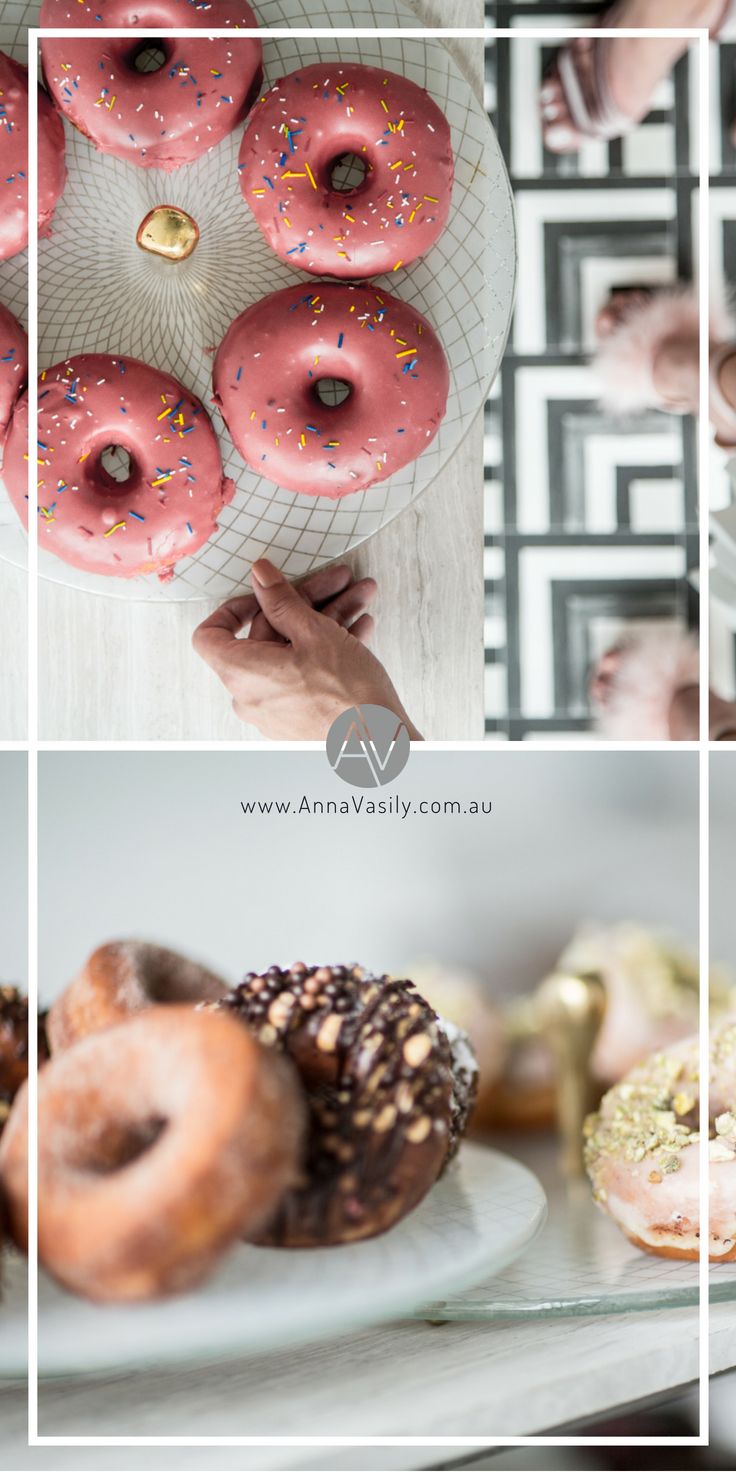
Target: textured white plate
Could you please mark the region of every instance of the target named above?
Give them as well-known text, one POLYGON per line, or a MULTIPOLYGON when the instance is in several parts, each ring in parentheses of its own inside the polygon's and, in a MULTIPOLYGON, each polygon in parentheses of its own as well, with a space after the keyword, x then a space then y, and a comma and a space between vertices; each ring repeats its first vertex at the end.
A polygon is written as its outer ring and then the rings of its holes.
MULTIPOLYGON (((321 59, 358 60, 400 72, 427 88, 450 121, 457 170, 449 222, 439 241, 422 261, 376 281, 425 313, 440 335, 451 369, 448 411, 436 439, 417 461, 368 491, 334 501, 297 495, 274 486, 242 463, 214 409, 226 471, 237 483, 236 499, 221 514, 219 531, 193 558, 180 562, 174 580, 162 586, 155 577, 127 580, 86 575, 43 551, 39 569, 47 578, 112 596, 166 601, 230 596, 245 585, 252 560, 267 554, 291 576, 300 576, 338 557, 393 519, 437 477, 484 403, 505 345, 514 299, 516 248, 512 198, 505 167, 488 117, 445 48, 436 41, 385 38, 373 40, 264 40, 265 81, 321 59)), ((210 406, 212 355, 233 317, 263 295, 300 279, 314 285, 315 278, 285 266, 270 252, 240 195, 236 164, 242 128, 203 158, 171 175, 138 168, 97 152, 79 133, 67 126, 68 185, 49 240, 41 242, 39 266, 39 363, 46 367, 76 352, 95 351, 130 354, 172 373, 210 406), (202 238, 190 260, 174 267, 140 251, 135 244, 136 227, 154 205, 165 202, 186 209, 199 223, 202 238)), ((262 25, 419 27, 417 17, 397 0, 363 0, 351 5, 324 0, 261 0, 256 9, 262 25)), ((26 552, 13 510, 0 490, 0 556, 22 563, 26 552)), ((17 312, 22 303, 0 274, 0 299, 17 312)))
MULTIPOLYGON (((422 1305, 499 1272, 530 1243, 545 1221, 545 1194, 535 1177, 522 1165, 491 1149, 465 1144, 456 1163, 414 1213, 385 1235, 365 1243, 311 1251, 285 1251, 239 1246, 220 1271, 201 1291, 162 1303, 128 1308, 96 1307, 62 1291, 41 1275, 39 1316, 39 1368, 42 1375, 79 1374, 198 1360, 291 1346, 350 1331, 359 1326, 391 1320, 418 1310, 422 1305)), ((14 1257, 9 1299, 0 1318, 0 1378, 23 1374, 24 1322, 23 1271, 14 1257)))

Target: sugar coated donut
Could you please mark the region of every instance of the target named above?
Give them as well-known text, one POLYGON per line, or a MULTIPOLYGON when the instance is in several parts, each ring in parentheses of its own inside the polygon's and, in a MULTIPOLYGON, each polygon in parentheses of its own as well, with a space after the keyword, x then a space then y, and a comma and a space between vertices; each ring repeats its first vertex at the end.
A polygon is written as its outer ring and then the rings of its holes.
MULTIPOLYGON (((654 1055, 634 1069, 604 1096, 599 1111, 586 1122, 586 1163, 596 1200, 635 1245, 660 1256, 697 1259, 700 1233, 699 1180, 701 1142, 698 1130, 700 1084, 697 1038, 690 1038, 654 1055)), ((729 1019, 711 1033, 709 1109, 712 1135, 708 1142, 710 1189, 710 1259, 717 1262, 736 1259, 736 1022, 729 1019)))
MULTIPOLYGON (((216 529, 218 515, 235 491, 233 482, 223 478, 219 443, 202 403, 172 377, 133 359, 92 354, 74 357, 45 371, 39 379, 38 450, 38 488, 40 545, 72 565, 94 573, 125 577, 156 572, 162 581, 171 577, 176 563, 202 546, 216 529), (111 447, 126 479, 115 478, 104 462, 111 447)), ((8 494, 27 525, 27 466, 28 398, 25 394, 16 406, 6 444, 3 472, 8 494)))
POLYGON ((213 377, 215 396, 236 447, 249 466, 277 484, 291 490, 334 499, 372 486, 417 458, 434 439, 445 411, 449 384, 448 367, 440 341, 425 317, 403 301, 375 287, 328 283, 307 291, 301 284, 271 294, 247 309, 232 323, 216 354, 213 377), (342 384, 348 395, 339 403, 324 403, 318 385, 342 384))
POLYGON ((472 1105, 477 1073, 464 1036, 452 1045, 434 1012, 408 981, 368 975, 358 966, 311 967, 298 963, 286 971, 274 966, 262 976, 251 972, 232 994, 214 1007, 241 1019, 266 1048, 286 1053, 296 1066, 310 1106, 310 1128, 303 1182, 286 1193, 273 1220, 257 1240, 279 1246, 306 1247, 341 1243, 375 1236, 397 1223, 423 1199, 456 1149, 472 1105))
POLYGON ((102 151, 140 166, 171 170, 198 158, 233 131, 242 121, 262 82, 261 42, 256 38, 225 40, 198 35, 189 40, 156 38, 156 29, 253 27, 259 24, 246 0, 212 0, 205 5, 186 0, 81 0, 43 0, 40 25, 47 27, 132 28, 131 39, 42 39, 41 52, 45 81, 60 111, 102 151))
POLYGON ((129 1015, 158 1004, 195 1003, 220 998, 228 991, 225 982, 202 965, 162 946, 135 940, 109 942, 96 949, 74 979, 50 1007, 47 1022, 49 1044, 54 1054, 65 1049, 87 1034, 98 1031, 123 1020, 129 1015))
MULTIPOLYGON (((26 67, 0 51, 0 224, 0 260, 8 259, 23 250, 28 242, 28 75, 26 67)), ((66 181, 64 126, 45 92, 38 88, 38 229, 41 234, 47 233, 66 181)))
MULTIPOLYGON (((304 1105, 293 1068, 269 1054, 232 1017, 175 1007, 153 1009, 87 1038, 49 1062, 38 1077, 38 1229, 40 1262, 65 1286, 93 1300, 110 1301, 146 1299, 188 1289, 202 1280, 227 1247, 246 1234, 264 1228, 282 1195, 296 1178, 303 1144, 304 1105)), ((0 1171, 14 1240, 23 1247, 27 1237, 27 1092, 23 1088, 0 1143, 0 1171)))
POLYGON ((403 76, 364 64, 320 63, 298 70, 275 83, 256 105, 247 126, 239 154, 240 189, 268 243, 283 261, 310 272, 352 279, 378 275, 407 264, 428 251, 444 228, 449 214, 454 172, 450 127, 444 115, 425 90, 403 76), (352 187, 340 187, 340 173, 347 159, 358 160, 358 182, 352 187))
POLYGON ((28 355, 27 335, 20 324, 9 310, 0 303, 0 448, 1 450, 14 406, 27 381, 28 355))

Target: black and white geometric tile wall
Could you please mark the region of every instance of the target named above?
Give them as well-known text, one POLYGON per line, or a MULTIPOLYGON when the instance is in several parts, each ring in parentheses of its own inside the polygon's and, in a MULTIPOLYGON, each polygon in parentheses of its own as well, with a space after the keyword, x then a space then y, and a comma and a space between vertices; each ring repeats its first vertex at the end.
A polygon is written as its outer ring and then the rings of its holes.
MULTIPOLYGON (((517 306, 510 344, 486 414, 486 732, 513 740, 569 738, 591 726, 586 686, 591 665, 620 633, 659 620, 697 621, 697 598, 689 578, 698 566, 695 422, 655 411, 623 420, 601 410, 591 367, 595 316, 612 286, 690 281, 694 272, 698 155, 694 77, 685 58, 655 100, 655 107, 643 124, 621 142, 587 144, 578 154, 558 157, 544 151, 538 120, 538 89, 554 48, 523 36, 528 26, 582 25, 593 19, 591 4, 487 3, 487 25, 519 29, 519 40, 499 39, 487 49, 486 99, 511 175, 517 206, 520 250, 517 306)), ((722 119, 736 116, 736 45, 711 47, 713 71, 714 255, 726 278, 736 279, 736 151, 722 119)))

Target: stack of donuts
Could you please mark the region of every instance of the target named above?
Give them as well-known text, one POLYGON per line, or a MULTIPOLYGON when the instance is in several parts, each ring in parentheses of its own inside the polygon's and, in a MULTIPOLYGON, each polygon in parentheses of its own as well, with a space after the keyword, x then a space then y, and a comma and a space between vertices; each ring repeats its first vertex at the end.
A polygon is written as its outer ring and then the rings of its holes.
MULTIPOLYGON (((652 1054, 692 1035, 698 1024, 699 969, 697 956, 678 942, 630 921, 607 925, 584 924, 573 935, 554 964, 554 971, 575 974, 597 972, 605 991, 605 1010, 589 1061, 591 1084, 599 1096, 626 1076, 630 1069, 652 1054)), ((540 1018, 536 992, 523 993, 500 1003, 481 977, 458 968, 423 959, 412 967, 412 974, 432 1005, 467 1031, 479 1061, 480 1077, 473 1127, 478 1133, 491 1130, 548 1129, 555 1126, 557 1085, 553 1053, 540 1018)), ((710 1012, 716 1021, 736 1010, 736 988, 731 976, 713 966, 710 978, 710 1012)))
MULTIPOLYGON (((473 1104, 477 1069, 465 1036, 440 1020, 410 981, 371 975, 358 966, 274 966, 261 975, 251 971, 232 992, 209 970, 171 951, 141 942, 117 942, 99 948, 51 1008, 45 1025, 51 1055, 38 1074, 38 1239, 41 1264, 66 1288, 97 1301, 142 1301, 191 1288, 202 1281, 237 1240, 289 1248, 334 1246, 374 1236, 394 1226, 424 1198, 457 1150, 473 1104)), ((28 1087, 18 1080, 0 1145, 0 1185, 9 1232, 22 1249, 28 1236, 28 1087)))
MULTIPOLYGON (((175 171, 199 158, 246 121, 233 185, 234 203, 242 198, 277 260, 316 279, 273 292, 234 318, 213 359, 213 400, 243 461, 259 475, 297 494, 337 498, 368 489, 416 459, 434 439, 446 410, 450 374, 440 339, 422 313, 371 279, 410 266, 436 242, 449 216, 454 170, 449 123, 426 91, 405 77, 373 66, 339 62, 302 67, 259 93, 263 75, 261 41, 245 37, 153 41, 141 31, 150 19, 127 0, 43 0, 43 27, 128 27, 130 39, 45 37, 40 43, 43 68, 41 227, 46 228, 65 181, 63 117, 101 151, 138 168, 175 171), (359 172, 346 182, 346 161, 359 172)), ((210 539, 236 487, 223 475, 219 441, 204 407, 182 383, 131 357, 82 353, 47 368, 39 381, 38 515, 41 546, 86 572, 126 578, 154 574, 163 580, 210 539)), ((0 313, 0 350, 8 337, 8 358, 0 351, 0 428, 9 422, 2 470, 7 492, 25 525, 28 520, 28 406, 22 345, 0 313)), ((207 8, 207 24, 235 30, 259 24, 247 0, 214 0, 207 8)), ((155 8, 161 28, 198 28, 202 18, 190 0, 165 0, 155 8)), ((16 188, 8 232, 17 251, 27 239, 27 191, 16 188)), ((23 123, 13 137, 19 171, 28 151, 23 123)))

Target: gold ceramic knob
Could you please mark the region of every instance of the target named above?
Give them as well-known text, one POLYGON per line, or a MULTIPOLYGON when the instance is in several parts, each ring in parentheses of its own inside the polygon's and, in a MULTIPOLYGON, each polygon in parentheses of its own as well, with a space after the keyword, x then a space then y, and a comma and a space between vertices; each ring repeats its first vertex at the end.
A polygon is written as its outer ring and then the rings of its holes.
POLYGON ((558 1120, 562 1143, 562 1168, 569 1178, 583 1173, 583 1126, 586 1115, 597 1102, 596 1086, 591 1073, 591 1057, 604 1015, 606 1000, 603 980, 598 972, 555 973, 541 984, 535 997, 540 1034, 546 1038, 554 1059, 558 1120))
POLYGON ((175 207, 163 205, 152 209, 141 223, 136 234, 136 241, 139 247, 172 263, 183 261, 193 253, 199 239, 199 230, 195 221, 185 212, 175 207))

